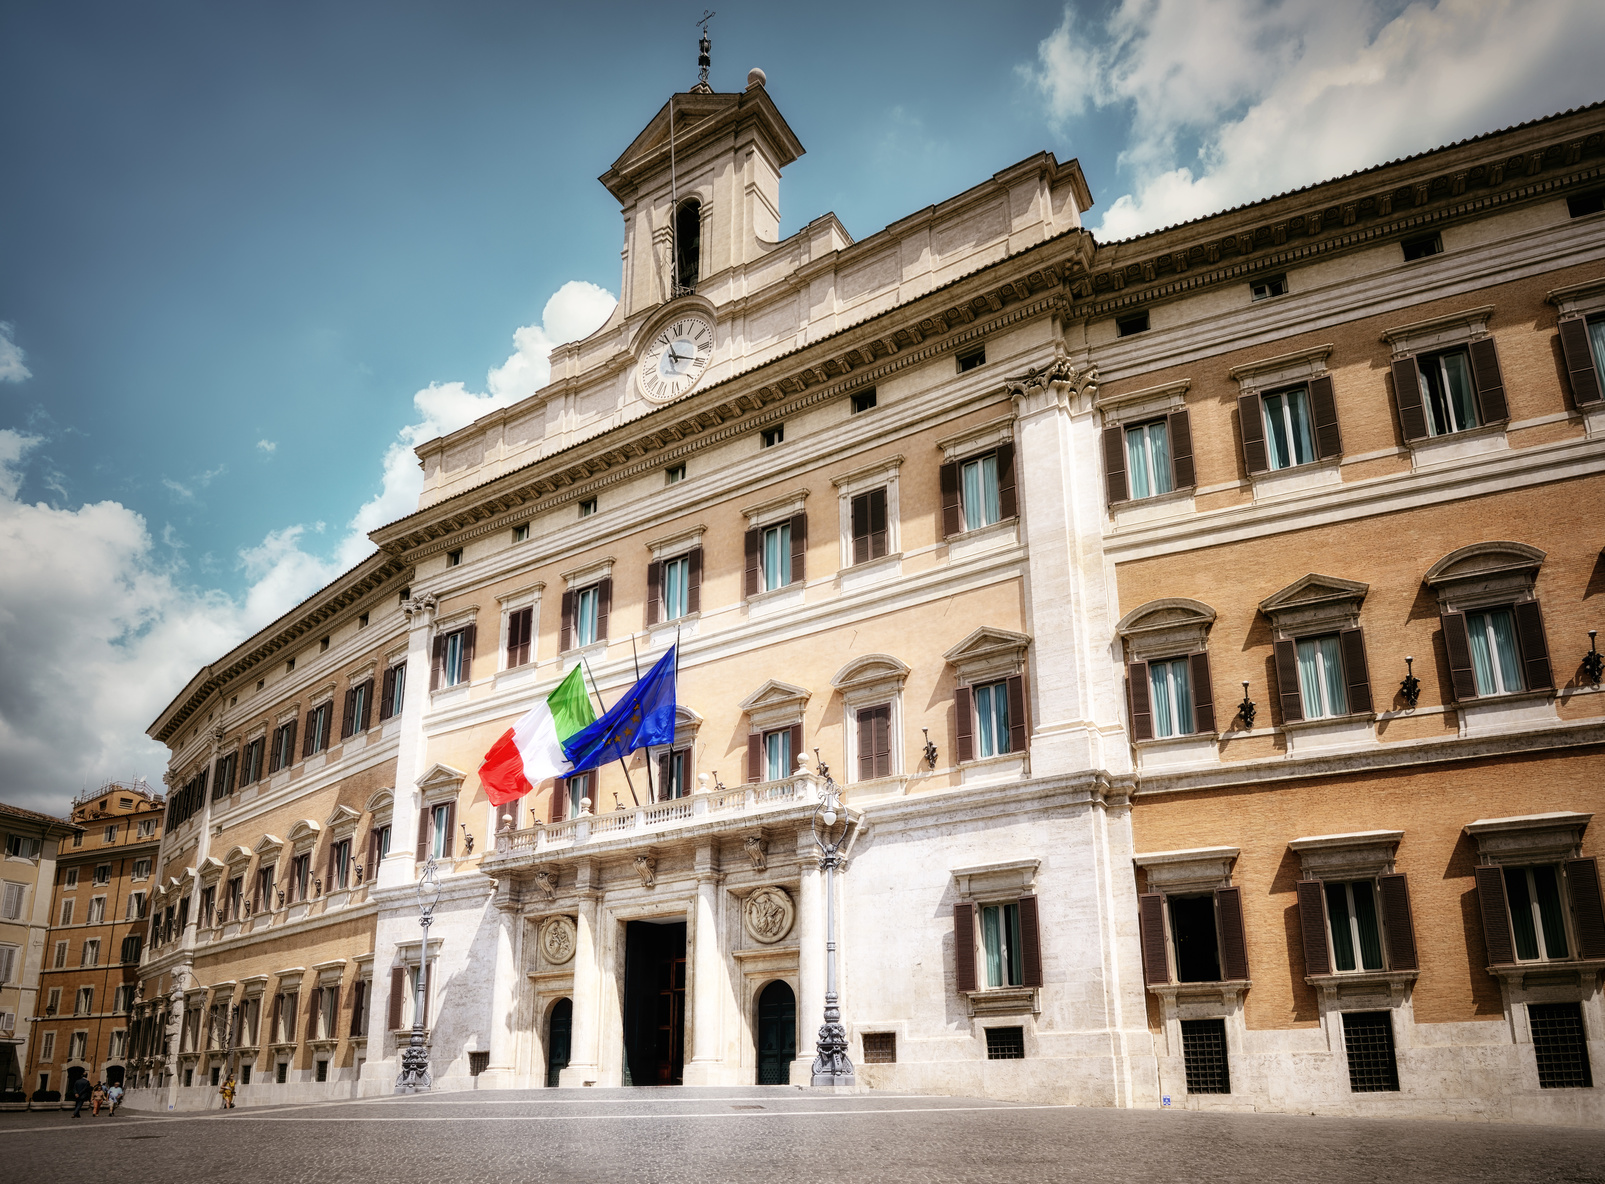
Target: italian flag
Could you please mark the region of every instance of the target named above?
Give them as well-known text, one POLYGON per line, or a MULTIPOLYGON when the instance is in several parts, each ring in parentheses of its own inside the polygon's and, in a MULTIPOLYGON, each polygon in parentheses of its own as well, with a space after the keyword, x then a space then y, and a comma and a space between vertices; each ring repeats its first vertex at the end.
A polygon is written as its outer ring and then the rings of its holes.
POLYGON ((584 685, 582 667, 576 666, 544 701, 538 703, 499 738, 486 755, 478 774, 490 803, 498 806, 528 794, 540 781, 565 775, 572 767, 563 751, 562 742, 594 721, 595 717, 584 685))

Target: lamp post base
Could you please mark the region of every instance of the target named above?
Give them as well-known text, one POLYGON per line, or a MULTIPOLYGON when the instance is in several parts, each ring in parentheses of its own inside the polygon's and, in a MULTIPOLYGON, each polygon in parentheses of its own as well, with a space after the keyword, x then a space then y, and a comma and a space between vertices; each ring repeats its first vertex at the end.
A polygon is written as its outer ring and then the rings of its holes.
MULTIPOLYGON (((856 1084, 855 1071, 847 1052, 848 1044, 843 1025, 834 1021, 834 1017, 827 1017, 827 1022, 821 1026, 817 1041, 817 1054, 813 1063, 811 1085, 815 1087, 850 1087, 856 1084)), ((835 1001, 831 998, 828 1010, 835 1011, 835 1001)))
POLYGON ((428 1049, 419 1041, 411 1045, 402 1051, 402 1071, 396 1082, 396 1093, 413 1093, 430 1091, 432 1082, 428 1069, 428 1049))

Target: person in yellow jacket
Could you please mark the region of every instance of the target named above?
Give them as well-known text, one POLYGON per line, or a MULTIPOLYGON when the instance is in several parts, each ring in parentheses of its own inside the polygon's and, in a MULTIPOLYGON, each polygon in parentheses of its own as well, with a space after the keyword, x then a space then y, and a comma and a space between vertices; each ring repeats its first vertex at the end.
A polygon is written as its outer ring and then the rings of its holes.
POLYGON ((234 1078, 230 1075, 223 1082, 220 1087, 220 1094, 224 1109, 231 1109, 235 1108, 234 1100, 236 1089, 234 1078))

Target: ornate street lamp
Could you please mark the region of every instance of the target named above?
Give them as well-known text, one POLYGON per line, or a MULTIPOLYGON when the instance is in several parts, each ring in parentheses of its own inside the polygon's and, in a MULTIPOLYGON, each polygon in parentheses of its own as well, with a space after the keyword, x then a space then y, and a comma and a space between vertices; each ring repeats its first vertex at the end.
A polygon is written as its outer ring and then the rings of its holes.
POLYGON ((841 851, 847 836, 848 824, 839 796, 839 789, 830 776, 828 766, 819 761, 818 772, 825 781, 822 798, 811 820, 814 839, 821 852, 820 867, 825 873, 826 919, 826 988, 823 1021, 817 1040, 817 1053, 812 1068, 812 1086, 850 1086, 855 1084, 855 1072, 847 1052, 848 1044, 838 1006, 833 874, 845 861, 841 851), (835 832, 839 821, 840 833, 835 832))
POLYGON ((403 1069, 396 1082, 397 1093, 414 1093, 430 1089, 432 1084, 428 1068, 428 1052, 425 1046, 424 1025, 427 971, 428 935, 433 913, 441 894, 436 862, 431 855, 417 884, 422 940, 412 1031, 409 1046, 402 1052, 403 1069))

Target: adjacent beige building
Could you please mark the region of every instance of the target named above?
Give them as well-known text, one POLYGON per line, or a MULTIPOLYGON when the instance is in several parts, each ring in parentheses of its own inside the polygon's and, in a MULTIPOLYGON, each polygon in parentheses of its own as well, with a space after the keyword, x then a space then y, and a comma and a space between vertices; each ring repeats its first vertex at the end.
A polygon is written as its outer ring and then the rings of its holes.
POLYGON ((0 803, 0 839, 4 844, 0 858, 0 1092, 10 1104, 26 1101, 24 1070, 33 1054, 32 1033, 34 1019, 39 1013, 39 978, 45 955, 50 919, 51 891, 55 878, 59 844, 80 832, 77 826, 55 817, 0 803))

